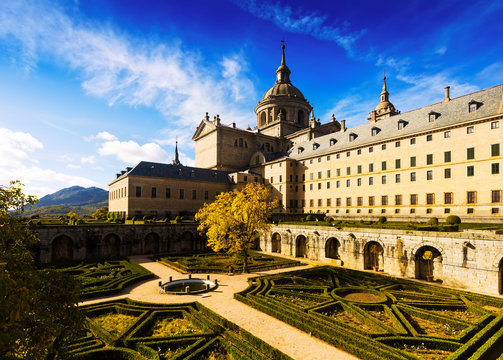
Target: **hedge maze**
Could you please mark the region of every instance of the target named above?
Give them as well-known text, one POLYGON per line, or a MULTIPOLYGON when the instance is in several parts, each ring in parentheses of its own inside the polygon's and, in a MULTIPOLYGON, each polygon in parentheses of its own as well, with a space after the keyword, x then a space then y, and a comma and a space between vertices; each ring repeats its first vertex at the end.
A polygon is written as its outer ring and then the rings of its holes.
POLYGON ((254 278, 247 289, 234 295, 236 299, 302 330, 354 355, 366 360, 406 360, 419 359, 480 360, 503 359, 503 299, 460 291, 353 270, 324 266, 310 269, 254 278))
POLYGON ((123 299, 81 307, 86 314, 87 329, 70 347, 70 353, 73 359, 83 360, 118 359, 162 360, 166 359, 179 360, 183 359, 220 360, 226 359, 245 360, 292 360, 289 357, 198 303, 176 304, 165 305, 136 302, 129 299, 123 299))
POLYGON ((81 299, 108 295, 120 292, 123 288, 146 279, 154 278, 154 274, 131 260, 127 259, 119 259, 117 260, 108 260, 88 262, 82 262, 76 265, 60 265, 56 267, 59 270, 70 274, 80 280, 81 284, 81 299))
MULTIPOLYGON (((161 256, 154 258, 159 262, 180 272, 185 273, 227 273, 231 270, 237 272, 241 271, 243 264, 242 260, 226 253, 203 253, 192 255, 193 254, 173 256, 161 256)), ((298 261, 264 254, 252 251, 250 251, 248 262, 248 268, 250 272, 264 271, 273 269, 297 266, 303 265, 298 261)))

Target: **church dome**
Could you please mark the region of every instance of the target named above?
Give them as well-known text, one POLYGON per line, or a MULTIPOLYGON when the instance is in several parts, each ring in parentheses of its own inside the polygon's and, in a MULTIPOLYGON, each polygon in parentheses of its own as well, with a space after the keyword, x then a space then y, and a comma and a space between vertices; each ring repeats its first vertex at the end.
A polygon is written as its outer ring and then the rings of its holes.
POLYGON ((262 101, 274 96, 287 96, 297 98, 304 100, 305 99, 301 91, 290 83, 275 83, 270 89, 266 91, 266 92, 262 98, 262 101))
POLYGON ((392 103, 388 101, 382 101, 376 106, 375 110, 377 111, 383 109, 385 109, 389 107, 394 107, 392 103))

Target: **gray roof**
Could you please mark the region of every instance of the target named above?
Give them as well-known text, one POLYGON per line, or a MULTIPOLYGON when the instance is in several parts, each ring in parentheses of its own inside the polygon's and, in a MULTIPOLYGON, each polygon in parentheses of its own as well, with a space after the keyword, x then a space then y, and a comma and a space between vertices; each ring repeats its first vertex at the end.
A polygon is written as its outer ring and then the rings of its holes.
POLYGON ((319 155, 372 144, 382 142, 394 138, 432 131, 436 129, 498 114, 502 105, 502 97, 503 85, 494 87, 452 99, 445 103, 441 102, 404 113, 395 115, 385 119, 374 122, 369 122, 348 129, 344 132, 337 132, 315 138, 309 141, 295 144, 289 151, 289 156, 298 159, 307 158, 319 155), (469 104, 472 100, 479 103, 478 109, 472 112, 468 111, 469 104), (433 112, 438 114, 435 121, 429 122, 429 115, 433 112), (405 125, 402 129, 398 129, 398 121, 405 121, 405 125), (370 135, 374 126, 380 131, 374 136, 370 135), (353 141, 349 140, 351 134, 357 135, 353 141), (299 148, 304 149, 299 154, 299 148))
POLYGON ((227 171, 216 170, 203 168, 199 168, 180 165, 169 164, 141 161, 129 171, 122 175, 120 178, 127 176, 138 176, 155 177, 197 181, 204 181, 230 184, 231 182, 228 176, 231 172, 227 171))

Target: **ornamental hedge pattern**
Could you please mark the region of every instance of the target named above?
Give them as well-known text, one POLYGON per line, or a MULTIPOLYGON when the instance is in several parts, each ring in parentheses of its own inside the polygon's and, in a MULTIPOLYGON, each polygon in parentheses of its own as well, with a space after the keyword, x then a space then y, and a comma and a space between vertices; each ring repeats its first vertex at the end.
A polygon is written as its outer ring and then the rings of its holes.
POLYGON ((63 264, 56 267, 59 270, 70 274, 80 280, 81 286, 81 298, 84 299, 94 297, 104 296, 117 293, 128 286, 146 279, 154 278, 154 274, 149 271, 130 259, 118 259, 116 260, 90 261, 70 264, 63 264))
POLYGON ((354 355, 366 360, 395 360, 440 359, 456 360, 497 359, 503 354, 503 299, 440 287, 371 273, 327 266, 250 279, 250 284, 247 289, 233 296, 237 299, 354 355))
POLYGON ((87 330, 70 346, 71 358, 80 360, 121 359, 159 360, 168 359, 179 360, 183 359, 204 360, 209 358, 245 360, 293 360, 286 355, 198 303, 174 304, 154 304, 134 301, 129 299, 120 299, 81 307, 86 315, 87 330), (168 333, 159 332, 157 327, 160 323, 168 326, 170 330, 179 330, 168 333), (186 327, 179 327, 182 322, 186 327), (107 318, 105 323, 100 320, 107 318))
MULTIPOLYGON (((226 253, 204 253, 200 254, 191 254, 172 256, 162 256, 154 257, 157 261, 182 273, 227 273, 231 270, 237 272, 241 272, 243 264, 242 260, 226 253)), ((301 265, 300 261, 285 258, 262 254, 254 251, 250 251, 248 266, 249 272, 253 272, 271 270, 281 268, 292 267, 301 265)))

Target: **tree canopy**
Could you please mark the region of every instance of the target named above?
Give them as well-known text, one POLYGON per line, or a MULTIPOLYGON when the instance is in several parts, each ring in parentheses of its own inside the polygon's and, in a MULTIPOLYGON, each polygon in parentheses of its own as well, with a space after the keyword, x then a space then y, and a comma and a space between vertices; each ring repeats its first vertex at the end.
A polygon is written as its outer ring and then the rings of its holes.
POLYGON ((95 211, 92 216, 94 218, 100 220, 106 220, 109 210, 108 206, 103 206, 95 211))
POLYGON ((20 215, 25 208, 31 206, 36 202, 36 197, 23 195, 22 186, 18 181, 13 181, 8 188, 0 186, 0 335, 0 359, 53 359, 57 354, 61 354, 67 342, 79 329, 83 319, 77 307, 79 292, 78 285, 73 278, 61 272, 47 269, 39 270, 36 266, 32 251, 38 240, 35 235, 22 223, 20 218, 12 216, 11 211, 20 215))
POLYGON ((254 244, 257 233, 268 230, 270 225, 268 221, 268 217, 272 210, 277 207, 278 201, 272 198, 270 193, 265 186, 257 183, 249 183, 241 191, 236 190, 219 194, 213 203, 206 203, 198 212, 195 217, 200 223, 198 229, 201 233, 206 233, 209 247, 215 251, 224 250, 231 254, 242 254, 244 261, 243 272, 247 272, 248 251, 254 244))

